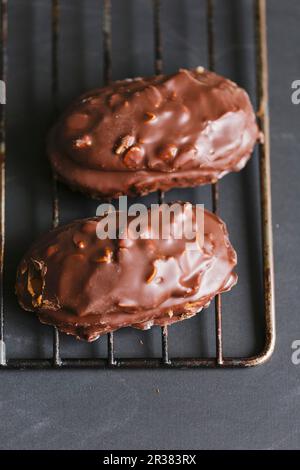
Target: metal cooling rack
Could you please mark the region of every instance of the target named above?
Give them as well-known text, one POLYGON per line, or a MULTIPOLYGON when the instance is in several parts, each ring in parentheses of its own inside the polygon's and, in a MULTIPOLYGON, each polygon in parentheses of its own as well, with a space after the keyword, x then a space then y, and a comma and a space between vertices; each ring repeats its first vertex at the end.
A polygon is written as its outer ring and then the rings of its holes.
MULTIPOLYGON (((6 145, 6 125, 5 106, 0 105, 0 180, 1 190, 0 223, 1 236, 0 245, 0 369, 40 369, 63 368, 187 368, 226 368, 231 367, 238 368, 254 366, 263 363, 269 359, 273 352, 275 344, 274 272, 273 261, 271 206, 270 156, 269 135, 268 90, 268 71, 266 25, 266 0, 253 0, 253 9, 256 32, 255 36, 257 63, 256 67, 258 111, 257 115, 260 127, 265 136, 264 143, 259 144, 260 180, 260 202, 262 226, 262 247, 264 302, 265 337, 263 350, 257 355, 250 357, 223 357, 222 311, 221 296, 215 298, 215 326, 216 348, 215 357, 170 358, 168 350, 168 327, 162 327, 162 349, 161 358, 115 358, 113 333, 107 334, 107 358, 62 358, 60 348, 60 335, 57 329, 53 327, 53 356, 48 359, 10 359, 5 356, 5 319, 3 297, 3 275, 5 232, 5 167, 6 145)), ((60 0, 52 0, 52 93, 55 113, 58 108, 58 59, 60 12, 60 0)), ((104 82, 108 83, 111 79, 112 64, 111 55, 111 0, 99 0, 99 6, 103 5, 104 82)), ((7 77, 7 48, 8 0, 0 0, 1 10, 0 37, 0 78, 5 81, 7 77)), ((160 17, 161 0, 153 0, 155 51, 155 72, 162 73, 162 51, 160 17)), ((209 68, 213 71, 215 54, 214 39, 214 0, 206 0, 209 68)), ((59 224, 59 203, 56 179, 53 175, 53 228, 59 224)), ((211 185, 213 211, 218 213, 219 193, 218 184, 211 185)), ((163 202, 164 194, 159 192, 159 199, 163 202)))

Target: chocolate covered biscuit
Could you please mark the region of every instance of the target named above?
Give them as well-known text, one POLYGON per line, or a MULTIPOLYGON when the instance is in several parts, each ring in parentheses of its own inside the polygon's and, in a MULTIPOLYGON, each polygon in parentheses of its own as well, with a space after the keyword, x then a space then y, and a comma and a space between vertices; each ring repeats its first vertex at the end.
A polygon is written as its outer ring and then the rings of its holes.
MULTIPOLYGON (((102 334, 129 326, 141 329, 147 329, 154 325, 167 325, 193 316, 204 307, 208 306, 211 300, 216 294, 229 290, 236 282, 236 276, 233 270, 236 263, 236 254, 229 241, 225 224, 215 215, 205 210, 203 236, 200 243, 198 233, 192 240, 186 237, 176 238, 175 230, 183 216, 175 214, 171 221, 171 234, 168 239, 154 238, 151 218, 141 236, 135 239, 130 230, 130 217, 125 229, 126 239, 98 239, 96 232, 97 225, 103 218, 95 218, 76 221, 49 232, 34 244, 22 260, 18 268, 16 290, 20 304, 24 309, 36 312, 41 322, 51 325, 55 325, 63 332, 74 335, 78 338, 92 341, 102 334)), ((196 208, 189 206, 193 214, 196 208)))
POLYGON ((48 142, 48 154, 54 170, 58 177, 74 189, 82 191, 93 197, 116 197, 120 195, 146 194, 157 189, 166 190, 176 187, 186 187, 215 182, 229 172, 241 170, 248 160, 259 135, 254 112, 246 92, 230 80, 199 67, 194 70, 182 69, 172 75, 160 75, 148 78, 129 79, 115 82, 106 87, 88 92, 70 106, 51 131, 48 142))

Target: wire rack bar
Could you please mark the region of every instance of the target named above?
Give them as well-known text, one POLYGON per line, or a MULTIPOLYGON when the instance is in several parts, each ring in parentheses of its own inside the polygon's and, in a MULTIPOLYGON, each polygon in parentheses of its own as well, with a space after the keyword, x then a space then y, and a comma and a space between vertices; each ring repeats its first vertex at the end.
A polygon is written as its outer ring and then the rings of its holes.
POLYGON ((162 73, 162 48, 161 25, 161 0, 153 0, 153 4, 154 30, 155 52, 155 73, 158 74, 158 75, 162 73))
MULTIPOLYGON (((156 74, 161 74, 163 65, 162 54, 162 46, 161 23, 161 0, 153 0, 153 15, 154 37, 154 51, 155 55, 154 66, 156 74)), ((166 365, 170 362, 169 358, 168 341, 168 326, 161 327, 162 360, 163 364, 166 365)), ((164 192, 160 190, 158 192, 158 200, 161 205, 164 201, 164 192)))
POLYGON ((104 0, 103 7, 103 23, 102 27, 103 37, 103 51, 104 73, 104 81, 106 85, 111 81, 112 77, 112 46, 111 15, 111 0, 104 0))
MULTIPOLYGON (((58 54, 59 32, 60 8, 59 0, 52 0, 51 11, 51 33, 52 39, 51 62, 51 85, 53 109, 53 115, 57 116, 59 109, 59 63, 58 54)), ((52 175, 52 228, 58 227, 59 223, 59 206, 58 183, 54 172, 52 175)), ((57 328, 53 326, 53 366, 57 367, 61 366, 60 349, 60 336, 57 328)))
MULTIPOLYGON (((172 360, 165 364, 162 363, 161 358, 153 358, 149 357, 139 358, 115 358, 113 369, 154 369, 166 368, 170 369, 213 368, 243 368, 258 365, 266 361, 266 359, 259 356, 254 356, 250 358, 232 358, 230 357, 224 358, 221 366, 217 365, 215 358, 196 358, 188 357, 172 358, 172 360)), ((110 366, 106 358, 96 358, 62 358, 60 368, 87 368, 106 369, 110 366)), ((53 369, 53 363, 52 359, 8 359, 5 369, 53 369)))
MULTIPOLYGON (((163 63, 162 54, 162 46, 161 23, 161 0, 153 0, 153 16, 154 38, 154 54, 155 52, 154 64, 155 74, 162 74, 163 63)), ((165 195, 163 191, 159 190, 158 195, 159 203, 163 203, 165 195)))
POLYGON ((271 356, 274 350, 276 338, 275 315, 274 270, 273 247, 272 218, 271 195, 270 143, 270 128, 268 86, 268 63, 267 40, 266 13, 266 0, 255 0, 256 49, 257 65, 257 92, 258 112, 257 114, 260 127, 264 135, 264 141, 260 143, 259 147, 260 163, 260 183, 261 205, 262 244, 263 248, 263 271, 264 293, 264 306, 265 312, 266 334, 265 346, 260 355, 261 360, 265 361, 271 356))
MULTIPOLYGON (((6 365, 6 356, 4 336, 4 306, 3 283, 4 261, 5 235, 5 170, 6 148, 6 117, 5 104, 0 104, 0 172, 1 194, 0 223, 0 296, 1 300, 0 309, 0 365, 6 365)), ((8 23, 7 0, 1 0, 0 43, 1 52, 0 57, 0 78, 6 85, 7 77, 7 33, 8 23)))
MULTIPOLYGON (((52 78, 51 83, 52 101, 54 119, 58 115, 59 109, 59 72, 58 53, 59 31, 60 7, 59 0, 52 0, 51 25, 51 35, 52 39, 51 44, 52 44, 51 55, 51 72, 52 78)), ((52 213, 52 225, 55 229, 59 224, 59 208, 58 187, 58 183, 54 174, 53 175, 53 190, 52 213)))
MULTIPOLYGON (((103 22, 102 26, 103 42, 103 75, 104 83, 107 84, 111 81, 112 77, 112 45, 111 10, 111 0, 104 0, 103 9, 103 22)), ((107 333, 107 353, 108 357, 107 360, 109 366, 114 366, 115 362, 114 357, 114 332, 107 333)))
MULTIPOLYGON (((215 44, 214 21, 214 0, 207 0, 207 29, 208 51, 208 64, 211 71, 215 70, 215 44)), ((223 362, 223 349, 222 345, 223 341, 222 332, 222 305, 221 296, 219 293, 215 298, 214 302, 215 308, 215 323, 216 345, 216 360, 218 365, 221 365, 223 362)), ((215 183, 211 185, 212 201, 212 209, 215 214, 218 214, 219 206, 219 196, 220 198, 219 183, 215 183)))

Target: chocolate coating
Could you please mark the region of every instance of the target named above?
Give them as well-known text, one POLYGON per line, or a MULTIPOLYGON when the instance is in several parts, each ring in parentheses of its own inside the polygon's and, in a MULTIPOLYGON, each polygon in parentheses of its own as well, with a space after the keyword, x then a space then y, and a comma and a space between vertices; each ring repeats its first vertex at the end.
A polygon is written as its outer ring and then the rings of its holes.
POLYGON ((239 171, 246 163, 259 136, 255 116, 247 93, 230 80, 199 67, 191 71, 183 69, 172 75, 161 75, 148 78, 129 79, 115 82, 109 86, 88 92, 72 104, 50 132, 48 143, 48 154, 52 165, 58 177, 74 189, 80 190, 94 197, 114 197, 122 195, 146 194, 157 189, 166 190, 175 187, 185 187, 214 182, 231 171, 239 171))
MULTIPOLYGON (((20 305, 25 309, 36 312, 41 322, 57 326, 61 331, 92 342, 100 335, 123 327, 130 326, 141 329, 147 329, 154 325, 167 325, 192 316, 208 305, 215 294, 229 290, 236 283, 237 277, 233 270, 236 263, 236 254, 229 241, 225 224, 213 214, 205 210, 204 219, 204 242, 199 246, 199 239, 192 240, 193 249, 187 249, 191 240, 171 238, 167 240, 141 238, 135 239, 129 234, 127 240, 100 240, 96 235, 96 227, 101 218, 80 220, 58 228, 46 234, 32 246, 19 265, 17 276, 16 291, 20 305)), ((172 220, 173 228, 180 221, 177 215, 172 220)))

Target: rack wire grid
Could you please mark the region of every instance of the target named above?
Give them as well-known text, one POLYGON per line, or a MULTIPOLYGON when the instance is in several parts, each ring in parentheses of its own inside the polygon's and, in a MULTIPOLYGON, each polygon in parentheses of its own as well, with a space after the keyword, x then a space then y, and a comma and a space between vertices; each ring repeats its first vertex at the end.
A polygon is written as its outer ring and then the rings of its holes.
MULTIPOLYGON (((255 17, 256 71, 258 111, 257 116, 260 127, 265 137, 263 142, 259 144, 260 198, 262 248, 265 332, 264 333, 264 347, 259 354, 249 357, 224 357, 223 350, 222 311, 221 294, 215 297, 215 331, 216 349, 214 357, 169 357, 168 338, 168 327, 161 328, 162 346, 161 357, 125 358, 115 357, 114 340, 114 333, 107 334, 107 358, 62 358, 60 348, 60 335, 57 329, 53 326, 53 356, 48 359, 26 359, 7 358, 5 352, 5 319, 3 297, 3 275, 5 236, 5 167, 6 145, 6 117, 5 106, 1 104, 0 127, 0 162, 1 206, 0 211, 1 239, 0 254, 1 258, 0 271, 0 294, 1 298, 0 315, 0 369, 42 369, 65 368, 174 368, 242 368, 262 364, 271 357, 275 344, 274 272, 272 238, 270 161, 268 95, 268 68, 266 22, 266 0, 253 0, 253 13, 255 17)), ((58 108, 58 54, 60 27, 60 0, 52 0, 51 28, 52 34, 52 94, 55 112, 58 108)), ((102 0, 103 12, 104 81, 108 83, 112 76, 111 31, 111 0, 102 0)), ((152 0, 154 24, 155 71, 158 75, 162 71, 161 13, 161 0, 152 0)), ((1 29, 0 78, 5 82, 7 77, 7 46, 8 0, 1 0, 1 29)), ((215 65, 214 22, 215 7, 214 0, 206 0, 206 13, 209 67, 212 71, 215 65)), ((53 174, 53 228, 59 224, 59 202, 56 178, 53 174)), ((218 183, 211 185, 213 212, 218 212, 220 198, 218 183)), ((164 195, 161 191, 158 196, 160 201, 164 201, 164 195)))

